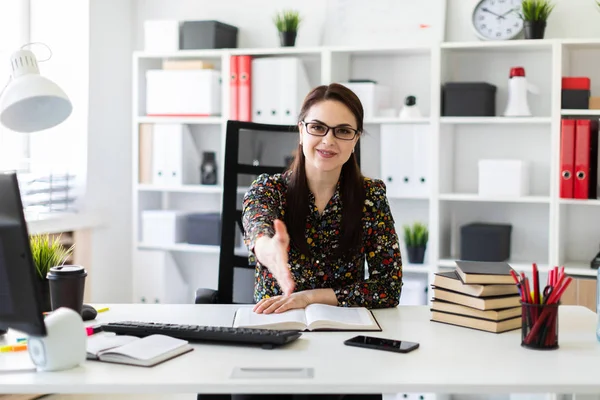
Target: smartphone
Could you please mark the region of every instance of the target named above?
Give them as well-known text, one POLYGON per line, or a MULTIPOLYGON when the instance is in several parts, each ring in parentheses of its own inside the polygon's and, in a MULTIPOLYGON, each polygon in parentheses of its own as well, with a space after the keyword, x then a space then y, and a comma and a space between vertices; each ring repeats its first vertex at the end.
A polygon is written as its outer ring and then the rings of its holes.
POLYGON ((411 352, 419 347, 419 343, 382 338, 359 335, 343 342, 346 345, 388 351, 403 353, 411 352))

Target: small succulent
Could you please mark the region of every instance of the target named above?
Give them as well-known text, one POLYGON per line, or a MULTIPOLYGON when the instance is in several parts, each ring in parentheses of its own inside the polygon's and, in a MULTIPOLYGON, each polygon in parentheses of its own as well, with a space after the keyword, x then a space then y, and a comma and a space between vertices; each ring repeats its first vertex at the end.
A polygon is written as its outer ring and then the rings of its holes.
POLYGON ((74 246, 66 249, 60 241, 60 236, 52 241, 49 234, 37 234, 30 236, 30 245, 32 256, 39 278, 46 279, 47 274, 52 267, 62 265, 73 252, 74 246))
POLYGON ((426 247, 428 240, 428 231, 427 226, 419 222, 415 222, 412 226, 408 225, 403 225, 404 235, 404 240, 407 247, 426 247))
POLYGON ((297 32, 300 24, 302 20, 298 11, 292 10, 285 10, 273 16, 273 20, 279 32, 297 32))
POLYGON ((550 0, 523 0, 521 4, 521 8, 519 14, 520 18, 525 21, 546 21, 553 10, 555 6, 550 0))

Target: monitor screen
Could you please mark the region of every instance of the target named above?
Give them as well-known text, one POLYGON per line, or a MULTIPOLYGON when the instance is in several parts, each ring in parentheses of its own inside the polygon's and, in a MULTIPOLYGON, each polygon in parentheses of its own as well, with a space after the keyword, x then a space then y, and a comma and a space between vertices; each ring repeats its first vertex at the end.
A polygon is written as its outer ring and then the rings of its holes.
POLYGON ((32 257, 29 242, 29 236, 24 216, 17 178, 15 173, 0 173, 0 329, 12 328, 31 335, 46 336, 46 331, 40 301, 39 281, 32 257))

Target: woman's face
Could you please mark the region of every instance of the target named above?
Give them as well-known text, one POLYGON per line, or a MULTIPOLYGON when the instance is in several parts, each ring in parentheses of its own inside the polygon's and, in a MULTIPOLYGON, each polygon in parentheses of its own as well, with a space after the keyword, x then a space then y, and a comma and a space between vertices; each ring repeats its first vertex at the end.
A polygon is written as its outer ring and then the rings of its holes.
POLYGON ((343 103, 332 100, 324 100, 312 106, 304 119, 299 125, 300 129, 300 140, 306 160, 307 173, 312 169, 325 172, 340 170, 345 162, 349 159, 358 140, 360 134, 356 133, 357 121, 353 114, 343 103), (336 132, 334 136, 334 127, 336 132))

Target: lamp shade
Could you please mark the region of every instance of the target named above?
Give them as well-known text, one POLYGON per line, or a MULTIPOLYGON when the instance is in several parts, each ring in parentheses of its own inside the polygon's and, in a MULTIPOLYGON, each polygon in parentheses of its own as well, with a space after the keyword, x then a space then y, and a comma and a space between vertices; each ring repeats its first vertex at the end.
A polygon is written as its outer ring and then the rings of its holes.
POLYGON ((52 81, 40 75, 35 55, 30 50, 20 50, 11 55, 12 78, 2 94, 0 101, 0 122, 5 126, 13 131, 26 133, 39 131, 51 128, 63 122, 72 113, 72 104, 63 90, 52 81))

